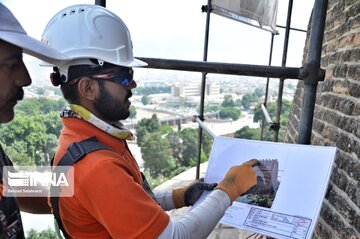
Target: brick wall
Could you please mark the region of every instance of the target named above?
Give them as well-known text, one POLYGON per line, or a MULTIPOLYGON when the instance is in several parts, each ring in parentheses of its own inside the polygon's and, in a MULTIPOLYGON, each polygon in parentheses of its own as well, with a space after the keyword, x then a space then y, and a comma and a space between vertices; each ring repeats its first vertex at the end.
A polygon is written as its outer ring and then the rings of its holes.
MULTIPOLYGON (((333 239, 331 238, 351 239, 360 238, 360 0, 329 0, 321 63, 321 67, 326 70, 326 76, 324 82, 319 83, 315 108, 311 144, 318 145, 329 145, 338 147, 338 154, 326 197, 324 201, 317 227, 314 234, 314 238, 333 239)), ((303 85, 301 81, 298 85, 294 99, 294 105, 289 116, 288 129, 285 138, 285 142, 296 143, 298 136, 298 129, 303 93, 303 85)), ((303 55, 306 57, 306 50, 303 55)))

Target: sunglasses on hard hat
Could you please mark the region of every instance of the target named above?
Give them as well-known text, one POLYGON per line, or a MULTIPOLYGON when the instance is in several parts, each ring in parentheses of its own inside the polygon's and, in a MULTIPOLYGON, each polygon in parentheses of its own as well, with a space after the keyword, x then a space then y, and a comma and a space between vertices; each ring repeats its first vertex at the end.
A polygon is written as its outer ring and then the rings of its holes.
MULTIPOLYGON (((86 75, 86 77, 93 78, 91 79, 107 80, 121 85, 125 87, 129 87, 133 82, 133 76, 134 74, 132 68, 118 68, 116 69, 108 72, 104 72, 86 75)), ((78 78, 71 81, 70 84, 74 84, 80 79, 78 78)))

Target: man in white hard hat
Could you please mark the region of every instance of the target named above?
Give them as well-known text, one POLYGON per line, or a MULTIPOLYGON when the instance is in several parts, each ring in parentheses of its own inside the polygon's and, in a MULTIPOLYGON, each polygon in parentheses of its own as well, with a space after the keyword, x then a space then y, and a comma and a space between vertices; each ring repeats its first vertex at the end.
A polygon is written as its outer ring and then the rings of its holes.
MULTIPOLYGON (((22 88, 31 84, 31 79, 22 58, 23 52, 41 59, 45 61, 54 63, 59 61, 66 60, 65 56, 41 43, 35 39, 28 36, 18 21, 8 8, 0 3, 0 123, 5 123, 11 121, 14 117, 14 107, 19 100, 22 100, 24 93, 22 88)), ((24 234, 20 214, 19 207, 25 211, 35 213, 50 213, 50 210, 46 202, 46 198, 24 198, 4 197, 3 192, 4 186, 2 180, 4 166, 12 166, 12 161, 7 157, 0 144, 0 175, 1 179, 0 186, 1 190, 0 201, 0 238, 24 238, 24 234)))
POLYGON ((51 76, 52 83, 56 86, 60 85, 64 96, 70 104, 70 108, 63 111, 61 115, 64 127, 59 138, 59 143, 53 162, 55 166, 74 166, 74 197, 62 197, 62 192, 52 191, 51 204, 54 210, 54 214, 65 236, 69 238, 165 238, 194 238, 199 239, 207 237, 233 201, 240 195, 256 184, 256 174, 252 166, 258 162, 253 160, 230 169, 226 176, 205 200, 179 220, 171 220, 165 210, 193 205, 204 190, 212 190, 215 186, 197 182, 187 187, 153 194, 129 149, 126 140, 131 140, 134 135, 119 121, 127 118, 129 114, 131 92, 136 86, 133 76, 133 67, 146 66, 144 62, 137 60, 133 56, 130 34, 124 22, 116 15, 103 7, 92 5, 74 5, 60 11, 50 20, 44 31, 42 41, 72 59, 69 63, 56 65, 51 76))

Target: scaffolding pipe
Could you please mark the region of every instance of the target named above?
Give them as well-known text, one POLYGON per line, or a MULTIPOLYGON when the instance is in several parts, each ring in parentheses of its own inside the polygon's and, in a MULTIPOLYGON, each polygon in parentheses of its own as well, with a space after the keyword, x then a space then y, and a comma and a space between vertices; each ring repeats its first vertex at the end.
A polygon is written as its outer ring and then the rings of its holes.
MULTIPOLYGON (((212 9, 211 4, 211 0, 208 0, 208 5, 202 8, 206 11, 206 24, 205 35, 204 46, 203 61, 206 62, 207 60, 208 50, 208 46, 210 19, 210 14, 212 9)), ((204 120, 204 105, 205 97, 206 77, 207 72, 202 72, 201 90, 199 112, 199 116, 200 120, 204 120)), ((202 139, 203 131, 202 133, 202 129, 199 125, 198 132, 198 150, 196 168, 196 179, 200 179, 200 171, 201 157, 202 139)))
MULTIPOLYGON (((269 61, 268 65, 271 66, 272 62, 272 55, 273 51, 274 39, 275 34, 271 34, 271 42, 270 46, 269 61)), ((267 78, 265 92, 265 96, 264 103, 263 103, 266 108, 267 105, 268 94, 269 88, 270 79, 268 76, 267 78)), ((262 122, 261 129, 260 140, 263 140, 264 129, 265 121, 264 115, 262 115, 262 122)))
POLYGON ((195 119, 196 121, 202 129, 204 129, 214 140, 217 135, 210 130, 211 129, 206 126, 206 125, 200 118, 196 116, 195 119))
POLYGON ((98 6, 106 7, 106 0, 95 0, 95 5, 100 5, 98 6))
POLYGON ((272 124, 273 123, 271 118, 269 114, 265 105, 263 104, 261 104, 261 108, 265 119, 268 124, 272 124))
POLYGON ((173 70, 188 71, 201 72, 223 74, 239 75, 250 76, 265 77, 276 78, 298 79, 300 78, 299 74, 302 68, 294 67, 287 67, 256 65, 244 64, 226 63, 212 62, 190 61, 185 60, 163 59, 155 58, 135 57, 137 58, 147 63, 148 63, 148 68, 173 70))
MULTIPOLYGON (((285 67, 286 65, 288 49, 290 30, 292 14, 293 0, 289 0, 288 7, 287 20, 286 24, 284 42, 282 60, 282 67, 285 67)), ((279 82, 279 86, 277 103, 276 122, 278 126, 275 131, 274 136, 274 142, 277 142, 278 140, 280 125, 280 121, 282 106, 282 102, 283 92, 285 77, 281 77, 279 82)))
POLYGON ((304 78, 304 94, 299 126, 299 133, 298 144, 310 144, 311 140, 311 136, 314 112, 316 97, 316 91, 318 83, 324 76, 324 71, 320 68, 320 64, 323 38, 325 26, 326 14, 327 10, 328 0, 315 0, 311 22, 311 28, 307 61, 305 68, 306 69, 302 75, 300 76, 304 78))
MULTIPOLYGON (((297 28, 294 28, 290 27, 290 30, 299 31, 297 32, 302 32, 306 33, 308 31, 306 30, 301 29, 297 28)), ((276 27, 283 28, 284 28, 285 30, 286 26, 276 25, 276 27)))

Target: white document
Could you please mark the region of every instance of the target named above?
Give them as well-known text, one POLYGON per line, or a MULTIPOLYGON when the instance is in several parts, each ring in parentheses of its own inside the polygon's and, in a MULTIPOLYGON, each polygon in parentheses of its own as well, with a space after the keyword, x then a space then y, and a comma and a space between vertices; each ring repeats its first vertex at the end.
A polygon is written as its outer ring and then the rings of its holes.
POLYGON ((251 231, 276 238, 286 238, 307 239, 311 237, 316 224, 327 188, 336 153, 336 147, 290 144, 248 140, 234 138, 216 137, 212 149, 204 182, 220 182, 231 167, 252 159, 257 159, 264 163, 271 162, 272 169, 273 177, 277 177, 276 184, 270 191, 257 195, 256 192, 238 198, 226 212, 220 222, 234 227, 251 231))

